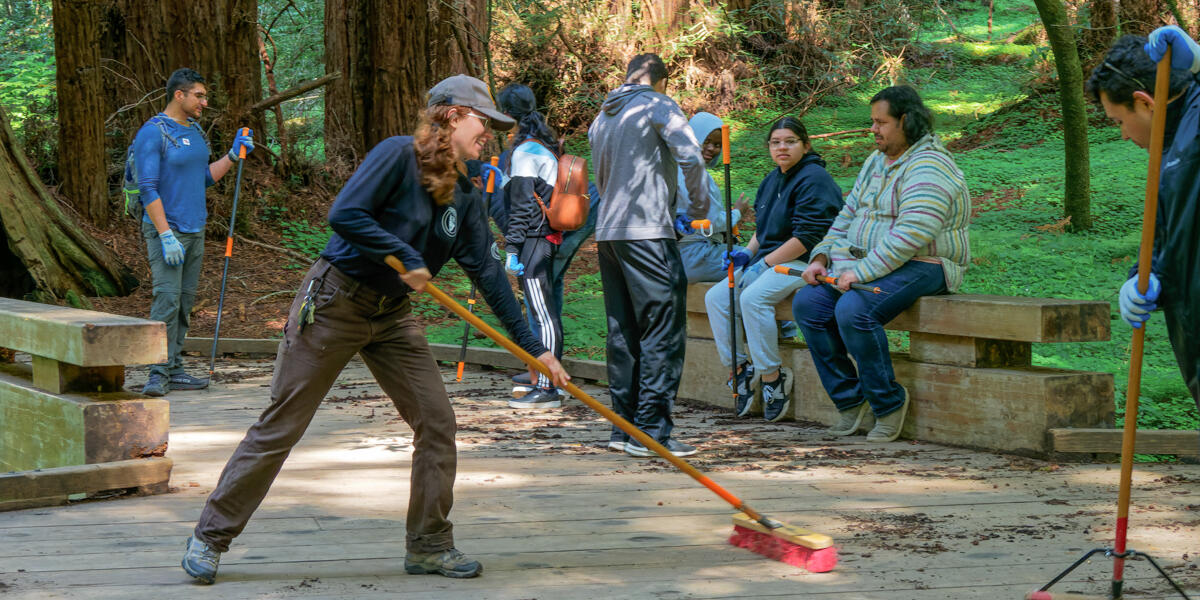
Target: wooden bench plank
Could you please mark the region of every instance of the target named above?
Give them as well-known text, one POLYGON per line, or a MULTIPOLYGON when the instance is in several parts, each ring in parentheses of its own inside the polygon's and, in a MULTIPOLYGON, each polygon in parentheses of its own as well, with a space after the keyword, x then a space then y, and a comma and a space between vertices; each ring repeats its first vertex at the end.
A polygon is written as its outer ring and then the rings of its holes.
POLYGON ((0 326, 4 347, 82 367, 149 364, 161 363, 166 360, 166 326, 161 322, 0 297, 0 326))
POLYGON ((172 459, 164 457, 149 458, 25 471, 0 474, 0 511, 7 501, 60 496, 109 490, 162 485, 168 481, 173 463, 172 459))
MULTIPOLYGON (((1048 431, 1053 451, 1067 453, 1121 453, 1123 430, 1113 429, 1054 428, 1048 431)), ((1135 452, 1147 454, 1172 454, 1180 456, 1193 456, 1200 455, 1200 432, 1180 430, 1138 430, 1135 440, 1135 452)))
MULTIPOLYGON (((954 336, 1037 343, 1104 341, 1110 340, 1111 308, 1108 302, 1046 298, 1032 298, 983 295, 954 294, 922 297, 911 307, 887 325, 888 329, 954 336)), ((688 289, 689 337, 711 338, 703 296, 710 286, 721 284, 701 283, 690 285, 688 289)), ((776 319, 793 320, 790 298, 776 305, 776 319)))

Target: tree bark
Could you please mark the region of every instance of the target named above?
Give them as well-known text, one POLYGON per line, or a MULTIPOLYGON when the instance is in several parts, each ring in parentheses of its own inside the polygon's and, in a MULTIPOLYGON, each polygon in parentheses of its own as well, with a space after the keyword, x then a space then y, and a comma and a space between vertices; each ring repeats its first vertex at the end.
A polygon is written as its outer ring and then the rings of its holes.
POLYGON ((480 19, 486 20, 486 2, 475 0, 465 3, 437 0, 396 2, 387 0, 327 0, 325 4, 325 31, 326 73, 342 72, 342 77, 326 85, 325 146, 327 158, 356 165, 369 149, 387 137, 412 133, 425 106, 425 93, 445 76, 466 72, 466 61, 478 66, 475 56, 482 56, 482 42, 478 37, 480 19), (458 48, 454 30, 456 24, 466 30, 460 31, 470 56, 464 57, 458 48), (457 11, 466 10, 466 20, 457 11))
POLYGON ((1116 36, 1117 30, 1116 0, 1091 0, 1090 9, 1089 28, 1082 30, 1082 44, 1092 58, 1100 56, 1109 48, 1116 36))
POLYGON ((1119 10, 1118 14, 1120 23, 1121 34, 1147 35, 1161 24, 1159 13, 1160 9, 1158 0, 1120 0, 1119 5, 1119 10))
POLYGON ((1083 76, 1074 33, 1061 0, 1034 0, 1046 30, 1054 57, 1059 80, 1059 90, 1064 133, 1065 155, 1064 216, 1070 218, 1070 229, 1074 231, 1091 229, 1089 177, 1089 160, 1087 130, 1088 121, 1083 86, 1083 76))
POLYGON ((106 159, 104 133, 104 112, 99 44, 100 4, 92 0, 54 0, 52 16, 54 29, 59 129, 58 164, 62 182, 58 192, 73 204, 78 212, 99 227, 107 227, 110 216, 110 201, 106 178, 106 159))
POLYGON ((87 306, 86 296, 126 295, 139 284, 130 271, 112 253, 84 231, 57 203, 44 188, 14 138, 5 113, 0 106, 0 296, 29 297, 41 301, 65 299, 74 306, 87 306))

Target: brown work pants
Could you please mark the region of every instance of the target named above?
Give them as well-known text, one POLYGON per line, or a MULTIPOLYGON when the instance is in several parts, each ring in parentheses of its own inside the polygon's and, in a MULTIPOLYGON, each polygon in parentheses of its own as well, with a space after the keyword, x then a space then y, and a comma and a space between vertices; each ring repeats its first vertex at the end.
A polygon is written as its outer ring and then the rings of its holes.
POLYGON ((406 539, 409 552, 434 552, 453 547, 452 524, 446 519, 453 503, 453 486, 456 470, 455 417, 423 329, 411 314, 408 297, 390 298, 368 289, 320 258, 310 269, 291 308, 277 356, 271 387, 271 404, 249 430, 228 462, 213 493, 209 497, 195 529, 195 537, 222 553, 242 530, 267 493, 293 446, 299 441, 323 399, 348 361, 358 353, 414 433, 406 539), (307 289, 316 305, 314 322, 301 328, 298 314, 307 289))

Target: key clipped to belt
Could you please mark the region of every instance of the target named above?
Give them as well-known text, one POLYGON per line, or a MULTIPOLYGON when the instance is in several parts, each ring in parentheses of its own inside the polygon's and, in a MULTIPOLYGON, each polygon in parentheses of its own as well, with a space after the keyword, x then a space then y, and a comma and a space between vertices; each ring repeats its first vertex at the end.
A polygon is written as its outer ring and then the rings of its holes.
POLYGON ((312 292, 315 278, 310 281, 298 313, 298 323, 299 331, 303 331, 305 326, 314 323, 315 305, 315 299, 312 292))

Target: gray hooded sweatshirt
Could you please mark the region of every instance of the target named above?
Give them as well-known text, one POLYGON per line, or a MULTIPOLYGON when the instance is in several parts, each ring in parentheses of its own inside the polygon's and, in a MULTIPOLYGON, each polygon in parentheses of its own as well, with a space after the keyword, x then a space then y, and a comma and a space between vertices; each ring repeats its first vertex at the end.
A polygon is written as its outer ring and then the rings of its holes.
POLYGON ((610 93, 603 103, 601 112, 590 126, 589 133, 596 183, 603 199, 600 203, 595 235, 597 241, 674 239, 674 202, 678 185, 677 172, 681 168, 690 201, 686 211, 692 219, 704 219, 710 205, 705 169, 699 145, 685 115, 674 101, 645 84, 625 84, 610 93))

